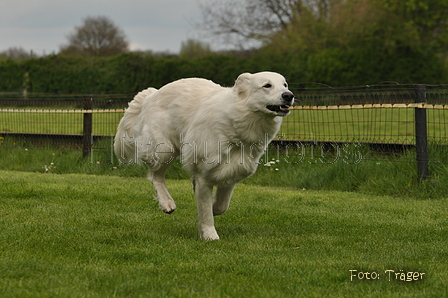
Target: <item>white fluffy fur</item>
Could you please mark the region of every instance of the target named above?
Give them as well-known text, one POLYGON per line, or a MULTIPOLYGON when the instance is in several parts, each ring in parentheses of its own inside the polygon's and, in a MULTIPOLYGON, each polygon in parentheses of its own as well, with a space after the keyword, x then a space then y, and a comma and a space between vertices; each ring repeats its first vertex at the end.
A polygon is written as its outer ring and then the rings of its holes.
POLYGON ((280 113, 265 108, 269 105, 292 105, 291 97, 286 103, 284 94, 292 95, 283 76, 269 71, 255 74, 244 73, 238 77, 233 88, 224 88, 208 80, 195 78, 179 80, 166 85, 159 90, 152 88, 146 89, 135 96, 119 125, 115 140, 115 153, 122 163, 135 163, 144 162, 148 164, 150 169, 148 177, 155 189, 160 208, 167 213, 173 212, 176 208, 175 202, 166 188, 164 175, 171 162, 178 157, 183 166, 192 176, 192 181, 198 207, 199 234, 202 239, 215 240, 219 238, 214 226, 214 215, 220 215, 228 209, 231 197, 235 184, 255 172, 260 158, 263 154, 266 147, 279 130, 282 120, 281 116, 286 116, 289 112, 284 106, 280 113), (213 186, 217 190, 213 196, 213 186))

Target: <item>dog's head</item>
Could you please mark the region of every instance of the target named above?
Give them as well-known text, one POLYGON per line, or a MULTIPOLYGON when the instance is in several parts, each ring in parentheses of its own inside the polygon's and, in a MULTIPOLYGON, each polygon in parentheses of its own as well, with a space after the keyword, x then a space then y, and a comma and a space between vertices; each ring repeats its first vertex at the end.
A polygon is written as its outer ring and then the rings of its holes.
POLYGON ((256 74, 244 73, 237 78, 234 88, 240 98, 244 99, 249 106, 254 110, 260 111, 273 116, 287 116, 290 112, 289 107, 293 105, 294 101, 294 96, 292 92, 288 90, 288 85, 284 77, 278 73, 270 72, 261 72, 256 74))

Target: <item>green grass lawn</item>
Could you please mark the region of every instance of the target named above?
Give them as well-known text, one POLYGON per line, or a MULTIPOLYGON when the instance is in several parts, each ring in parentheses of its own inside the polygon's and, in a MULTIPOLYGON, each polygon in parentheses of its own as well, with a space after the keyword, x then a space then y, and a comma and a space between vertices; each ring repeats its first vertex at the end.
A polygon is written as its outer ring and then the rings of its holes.
MULTIPOLYGON (((0 112, 0 133, 25 133, 48 134, 62 134, 75 135, 83 133, 83 113, 26 113, 0 112)), ((118 113, 112 112, 110 113, 94 113, 92 120, 92 133, 95 135, 115 135, 118 124, 124 113, 118 113)))
POLYGON ((0 297, 447 297, 448 255, 447 241, 448 210, 447 199, 421 200, 333 191, 313 191, 242 184, 236 188, 230 210, 216 219, 216 226, 222 240, 213 242, 200 241, 196 232, 196 208, 189 180, 169 180, 168 185, 179 209, 172 215, 163 214, 157 207, 150 184, 143 178, 73 174, 64 175, 0 171, 0 229, 0 297), (418 272, 424 278, 413 281, 399 280, 404 272, 418 272), (380 279, 358 279, 359 272, 367 273, 380 279))

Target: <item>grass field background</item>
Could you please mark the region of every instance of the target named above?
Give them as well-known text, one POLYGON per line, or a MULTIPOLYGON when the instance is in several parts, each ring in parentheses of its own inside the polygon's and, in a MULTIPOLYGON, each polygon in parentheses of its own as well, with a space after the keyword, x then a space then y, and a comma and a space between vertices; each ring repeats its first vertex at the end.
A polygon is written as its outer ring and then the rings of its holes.
POLYGON ((2 213, 0 221, 0 297, 366 297, 446 297, 448 276, 447 226, 448 210, 447 199, 420 200, 335 191, 314 191, 285 187, 266 187, 248 183, 237 185, 229 212, 215 219, 222 240, 213 242, 200 242, 196 230, 196 208, 189 180, 168 180, 168 186, 176 200, 179 209, 172 215, 163 214, 157 207, 150 184, 141 177, 98 176, 79 174, 28 173, 13 171, 0 171, 0 201, 2 213), (423 279, 412 281, 396 280, 394 273, 424 272, 423 279), (350 269, 359 272, 377 272, 379 279, 352 279, 350 269), (390 281, 385 270, 395 270, 390 281))
MULTIPOLYGON (((72 135, 83 134, 83 113, 35 113, 13 112, 0 112, 0 133, 24 133, 47 134, 63 134, 72 135)), ((95 113, 92 118, 92 133, 95 135, 111 136, 115 134, 118 124, 124 113, 109 112, 111 113, 95 113)))

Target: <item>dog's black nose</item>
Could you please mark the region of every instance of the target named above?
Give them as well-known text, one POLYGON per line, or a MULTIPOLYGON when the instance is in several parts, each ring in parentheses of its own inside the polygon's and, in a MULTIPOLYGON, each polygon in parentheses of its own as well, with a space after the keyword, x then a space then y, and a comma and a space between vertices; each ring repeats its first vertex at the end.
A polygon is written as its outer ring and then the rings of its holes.
POLYGON ((292 102, 294 99, 294 95, 293 93, 288 91, 289 92, 285 92, 282 94, 282 98, 285 102, 289 103, 293 103, 292 102))

